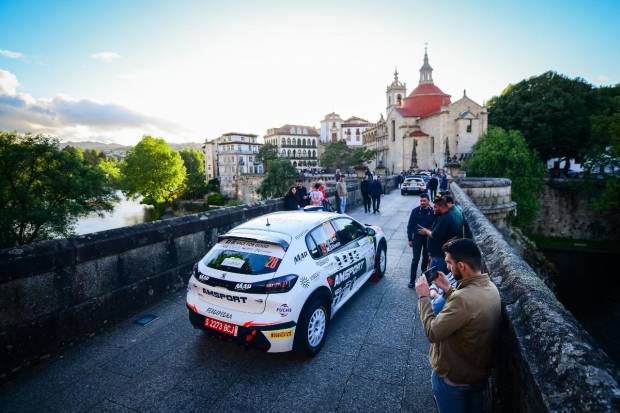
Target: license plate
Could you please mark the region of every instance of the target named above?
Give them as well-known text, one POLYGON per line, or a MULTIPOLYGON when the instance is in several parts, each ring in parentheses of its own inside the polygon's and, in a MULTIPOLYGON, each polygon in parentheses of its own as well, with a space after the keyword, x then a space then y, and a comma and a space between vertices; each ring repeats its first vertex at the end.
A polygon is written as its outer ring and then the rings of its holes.
POLYGON ((236 336, 238 331, 238 326, 233 324, 214 319, 207 317, 205 317, 204 327, 232 336, 236 336))

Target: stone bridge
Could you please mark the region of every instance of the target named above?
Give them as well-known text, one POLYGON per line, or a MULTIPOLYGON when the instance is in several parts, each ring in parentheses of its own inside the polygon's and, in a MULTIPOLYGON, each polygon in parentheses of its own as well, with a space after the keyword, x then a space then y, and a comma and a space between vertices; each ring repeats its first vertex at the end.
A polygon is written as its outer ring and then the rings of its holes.
MULTIPOLYGON (((396 190, 383 198, 380 215, 365 214, 357 206, 349 213, 363 222, 381 225, 388 236, 388 272, 379 283, 369 283, 334 317, 324 349, 312 360, 289 354, 266 354, 207 338, 188 324, 182 289, 192 263, 215 241, 218 234, 249 218, 282 208, 280 200, 147 224, 0 252, 0 326, 1 364, 0 411, 221 411, 434 411, 426 353, 428 348, 416 309, 415 293, 407 287, 411 251, 407 245, 405 229, 410 209, 417 204, 417 197, 403 197, 396 190), (145 325, 135 323, 147 314, 157 317, 145 325)), ((589 336, 512 249, 458 185, 451 186, 464 210, 468 232, 481 248, 486 265, 503 296, 504 320, 495 371, 489 385, 488 410, 498 411, 618 411, 620 398, 617 370, 589 336)), ((351 205, 359 203, 356 185, 351 185, 351 205)))

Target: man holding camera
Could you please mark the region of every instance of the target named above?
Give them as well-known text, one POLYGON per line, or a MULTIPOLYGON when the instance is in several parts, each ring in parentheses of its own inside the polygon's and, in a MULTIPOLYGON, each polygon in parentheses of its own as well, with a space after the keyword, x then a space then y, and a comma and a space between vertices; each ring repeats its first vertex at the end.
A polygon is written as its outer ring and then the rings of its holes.
POLYGON ((413 289, 417 273, 418 265, 421 258, 421 272, 426 270, 428 262, 427 237, 419 232, 421 228, 428 228, 432 227, 434 216, 433 208, 429 204, 429 197, 426 193, 420 194, 420 205, 412 210, 409 219, 407 229, 407 233, 409 245, 413 250, 413 256, 410 271, 410 280, 408 287, 413 289))
POLYGON ((426 337, 430 341, 429 360, 433 372, 431 377, 433 393, 440 413, 451 412, 482 412, 483 392, 493 365, 493 356, 501 318, 501 305, 499 293, 487 274, 481 273, 481 254, 475 243, 469 239, 458 239, 446 243, 442 248, 447 266, 458 282, 457 288, 452 288, 444 274, 439 271, 434 282, 445 291, 446 302, 439 314, 435 315, 431 307, 429 284, 423 275, 416 280, 416 292, 418 296, 418 308, 426 337))
POLYGON ((424 228, 419 229, 419 233, 428 238, 428 250, 431 260, 430 265, 435 267, 444 273, 448 273, 442 250, 442 246, 449 240, 462 237, 463 233, 463 217, 453 206, 449 205, 447 197, 436 199, 434 206, 436 216, 432 229, 424 228))

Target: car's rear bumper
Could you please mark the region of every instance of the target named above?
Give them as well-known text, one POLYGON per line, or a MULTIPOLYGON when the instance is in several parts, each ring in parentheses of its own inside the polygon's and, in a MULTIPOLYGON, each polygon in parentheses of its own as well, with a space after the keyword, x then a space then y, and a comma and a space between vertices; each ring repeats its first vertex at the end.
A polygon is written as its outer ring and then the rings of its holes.
POLYGON ((281 315, 276 314, 271 317, 267 314, 251 314, 237 312, 205 302, 191 291, 187 293, 186 305, 189 311, 189 319, 194 327, 206 331, 210 335, 233 341, 243 345, 257 348, 269 352, 282 352, 291 351, 293 347, 296 325, 288 316, 284 321, 281 315), (217 320, 237 326, 237 334, 233 336, 210 329, 205 326, 205 317, 217 320))

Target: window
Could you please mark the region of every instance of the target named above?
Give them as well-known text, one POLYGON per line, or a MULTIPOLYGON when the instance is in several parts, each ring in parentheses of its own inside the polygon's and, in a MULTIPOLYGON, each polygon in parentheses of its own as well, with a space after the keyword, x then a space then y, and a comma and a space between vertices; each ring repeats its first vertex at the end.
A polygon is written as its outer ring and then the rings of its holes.
POLYGON ((395 141, 395 120, 392 120, 391 123, 391 131, 392 141, 395 141))
POLYGON ((236 273, 250 275, 261 275, 275 272, 279 265, 284 254, 284 252, 281 247, 269 244, 267 248, 262 247, 252 252, 247 251, 253 247, 254 241, 241 241, 227 239, 217 244, 207 255, 203 260, 203 263, 210 268, 236 273))
POLYGON ((432 135, 430 139, 431 153, 434 154, 434 150, 435 146, 434 138, 432 135))
POLYGON ((366 235, 366 232, 362 226, 356 222, 350 219, 346 218, 339 219, 332 220, 333 225, 336 230, 337 236, 342 245, 348 244, 348 243, 353 241, 366 235))
POLYGON ((317 258, 323 255, 327 255, 332 251, 340 247, 341 243, 338 239, 335 230, 330 222, 326 222, 309 233, 306 237, 306 243, 313 258, 317 258))
POLYGON ((472 131, 472 121, 470 118, 469 123, 467 126, 466 132, 471 133, 472 131))
POLYGON ((397 96, 397 105, 400 106, 401 106, 402 102, 402 97, 399 93, 397 96))

